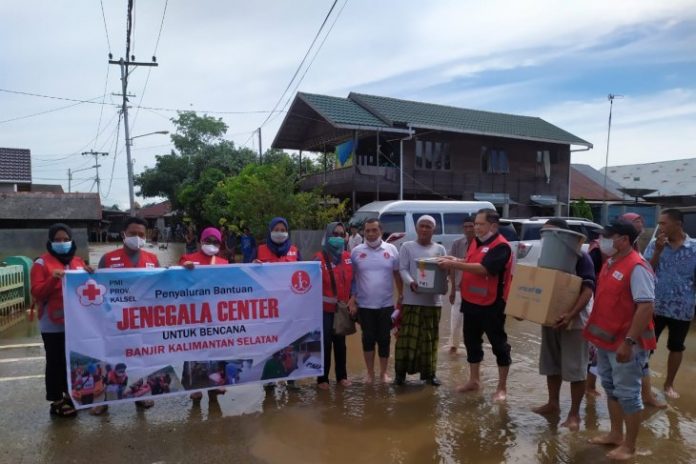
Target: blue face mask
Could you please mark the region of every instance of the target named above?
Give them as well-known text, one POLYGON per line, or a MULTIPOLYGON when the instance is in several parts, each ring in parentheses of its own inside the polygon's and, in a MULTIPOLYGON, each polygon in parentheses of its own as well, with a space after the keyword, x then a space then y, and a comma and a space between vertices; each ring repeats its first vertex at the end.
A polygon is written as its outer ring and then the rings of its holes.
POLYGON ((341 237, 329 237, 328 242, 329 248, 330 248, 332 252, 337 253, 344 250, 345 246, 345 240, 341 237))
POLYGON ((58 254, 66 254, 71 250, 72 246, 72 241, 67 241, 69 242, 53 242, 51 243, 51 247, 54 252, 58 254))

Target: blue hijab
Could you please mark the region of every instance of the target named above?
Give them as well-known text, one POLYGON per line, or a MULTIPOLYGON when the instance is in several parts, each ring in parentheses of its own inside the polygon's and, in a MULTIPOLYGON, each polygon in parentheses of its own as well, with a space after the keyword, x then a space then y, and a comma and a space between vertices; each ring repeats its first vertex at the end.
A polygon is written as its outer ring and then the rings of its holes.
POLYGON ((275 217, 269 223, 266 241, 266 245, 272 253, 279 257, 285 256, 288 252, 292 244, 290 238, 288 221, 282 217, 275 217), (284 224, 288 233, 288 238, 285 242, 281 244, 277 244, 271 240, 271 233, 274 227, 280 223, 284 224))

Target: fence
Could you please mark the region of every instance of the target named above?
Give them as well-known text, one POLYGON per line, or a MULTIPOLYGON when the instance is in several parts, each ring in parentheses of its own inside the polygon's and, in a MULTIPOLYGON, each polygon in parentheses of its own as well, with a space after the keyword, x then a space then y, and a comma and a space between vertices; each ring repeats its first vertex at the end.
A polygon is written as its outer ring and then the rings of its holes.
POLYGON ((24 279, 24 272, 22 266, 18 265, 9 265, 11 266, 0 267, 0 332, 17 322, 21 320, 24 314, 25 304, 24 279))

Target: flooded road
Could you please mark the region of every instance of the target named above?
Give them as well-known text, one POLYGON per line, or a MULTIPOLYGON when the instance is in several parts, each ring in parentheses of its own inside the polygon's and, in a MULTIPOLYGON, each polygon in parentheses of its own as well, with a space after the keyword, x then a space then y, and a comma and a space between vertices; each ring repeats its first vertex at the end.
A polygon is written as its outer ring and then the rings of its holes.
MULTIPOLYGON (((583 403, 581 432, 571 433, 559 427, 560 420, 551 421, 530 412, 530 408, 546 401, 546 380, 537 374, 540 326, 511 320, 507 324, 513 356, 507 404, 499 405, 490 401, 497 379, 497 369, 488 345, 482 368, 484 388, 482 393, 463 395, 453 390, 466 379, 465 356, 439 352, 438 376, 444 384, 438 388, 422 385, 412 378, 404 388, 390 385, 365 385, 360 378, 365 374, 359 335, 348 336, 348 372, 354 386, 320 391, 310 379, 299 382, 299 391, 287 391, 283 386, 267 394, 258 386, 231 387, 216 405, 205 398, 197 407, 185 396, 157 400, 154 408, 138 412, 132 404, 112 406, 109 413, 98 418, 83 412, 74 420, 50 419, 44 398, 43 373, 44 364, 40 336, 34 324, 21 323, 0 335, 0 463, 188 463, 192 462, 273 463, 485 463, 604 463, 606 449, 585 443, 599 429, 608 429, 608 417, 604 398, 583 403)), ((664 410, 648 410, 639 441, 641 455, 634 462, 696 463, 696 371, 696 336, 692 331, 675 388, 683 395, 664 410)), ((659 387, 663 382, 667 355, 663 340, 651 362, 654 385, 659 387)), ((184 247, 175 243, 167 250, 156 250, 163 265, 175 264, 184 247)), ((440 333, 442 347, 448 340, 449 305, 443 308, 440 333)), ((569 409, 569 387, 564 383, 561 397, 562 416, 569 409)), ((92 263, 114 246, 95 246, 90 254, 92 263)))

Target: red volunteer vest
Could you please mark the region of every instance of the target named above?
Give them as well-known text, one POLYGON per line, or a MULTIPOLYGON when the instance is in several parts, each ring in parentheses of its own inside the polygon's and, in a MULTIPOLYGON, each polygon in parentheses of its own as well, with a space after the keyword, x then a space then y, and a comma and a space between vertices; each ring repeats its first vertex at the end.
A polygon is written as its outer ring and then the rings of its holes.
POLYGON ((150 252, 141 249, 139 253, 139 259, 137 264, 133 264, 123 247, 107 253, 103 256, 104 268, 143 268, 158 267, 158 261, 156 255, 150 252))
MULTIPOLYGON (((62 291, 62 281, 59 279, 54 279, 52 275, 54 270, 65 270, 66 266, 49 253, 46 253, 40 257, 44 264, 33 264, 31 272, 32 293, 37 300, 38 306, 39 320, 43 317, 44 310, 48 310, 48 316, 52 323, 57 324, 64 324, 64 317, 62 291), (45 298, 40 298, 36 297, 37 291, 49 292, 45 298), (46 287, 38 289, 44 285, 51 286, 50 290, 46 287)), ((80 257, 75 256, 69 264, 69 269, 72 270, 84 269, 85 263, 80 257)))
POLYGON ((186 254, 181 257, 179 261, 179 265, 183 265, 184 263, 188 261, 192 262, 197 265, 220 265, 229 264, 228 260, 217 256, 211 256, 207 255, 201 251, 197 251, 197 252, 186 254))
MULTIPOLYGON (((462 299, 470 303, 482 306, 490 306, 496 302, 500 276, 483 275, 479 275, 464 271, 462 272, 461 291, 462 299)), ((466 263, 481 263, 488 252, 490 250, 501 244, 509 247, 508 241, 499 233, 496 238, 490 243, 486 245, 478 246, 478 242, 475 241, 468 246, 466 257, 466 263)), ((512 252, 504 268, 503 283, 504 287, 503 294, 503 299, 506 300, 510 289, 511 279, 512 260, 512 252)))
MULTIPOLYGON (((584 337, 597 347, 611 351, 616 351, 627 335, 635 313, 636 305, 631 294, 630 280, 633 269, 637 266, 642 266, 652 272, 646 262, 635 250, 611 265, 604 264, 597 280, 597 289, 593 309, 583 333, 584 337)), ((657 347, 652 319, 637 341, 643 349, 653 350, 657 347)))
POLYGON ((285 262, 294 262, 298 261, 298 250, 295 245, 291 245, 290 249, 286 255, 280 257, 276 255, 269 249, 267 245, 263 244, 258 247, 257 255, 257 259, 262 262, 266 263, 285 262))
POLYGON ((346 302, 350 299, 353 274, 352 263, 350 253, 344 251, 338 264, 331 263, 336 285, 337 295, 334 294, 331 279, 323 253, 319 252, 316 254, 314 259, 321 262, 322 270, 323 311, 331 313, 336 311, 336 303, 339 301, 346 302))

